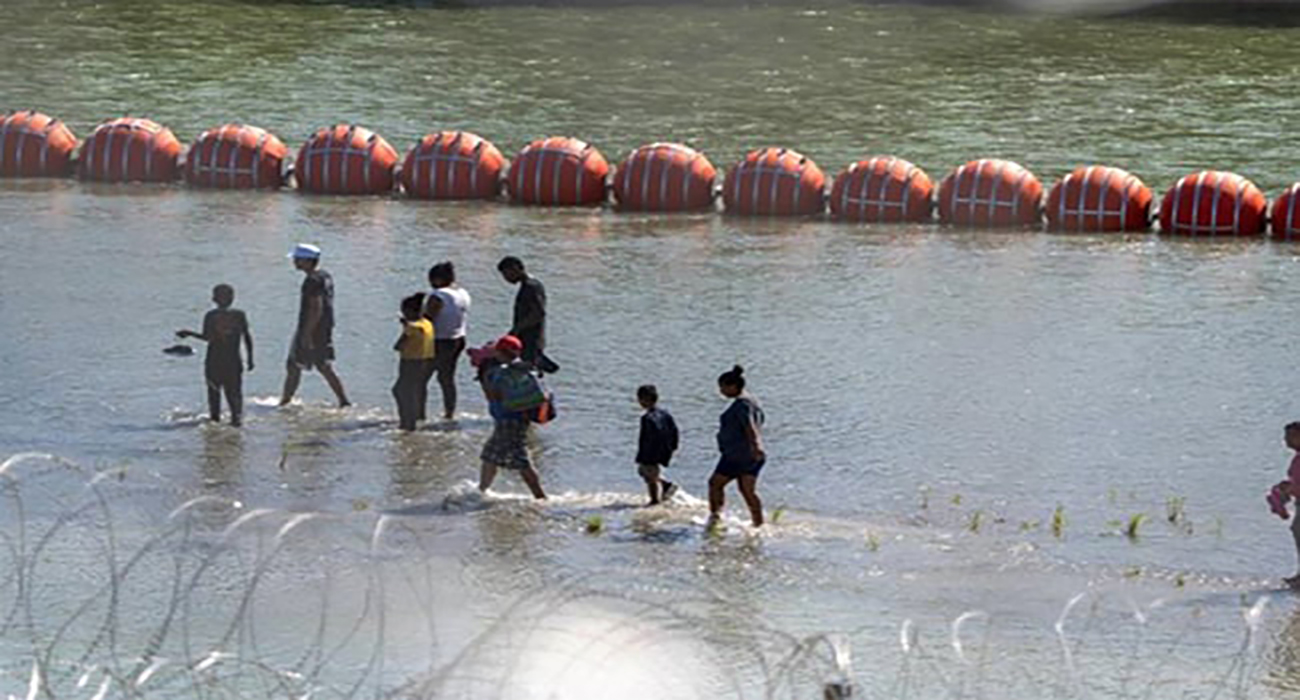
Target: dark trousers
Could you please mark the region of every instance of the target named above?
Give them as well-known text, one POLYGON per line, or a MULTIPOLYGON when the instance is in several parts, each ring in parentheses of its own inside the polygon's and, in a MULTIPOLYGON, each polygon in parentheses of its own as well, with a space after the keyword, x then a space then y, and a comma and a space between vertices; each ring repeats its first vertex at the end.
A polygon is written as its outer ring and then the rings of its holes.
POLYGON ((404 430, 414 430, 421 414, 420 403, 426 391, 425 386, 430 360, 420 360, 402 359, 399 363, 399 375, 391 391, 397 403, 400 428, 404 430))
POLYGON ((466 339, 463 337, 454 339, 443 339, 435 340, 435 356, 428 366, 427 373, 422 384, 422 394, 420 400, 420 418, 424 420, 427 403, 427 391, 429 382, 436 373, 442 394, 444 414, 450 416, 454 414, 458 399, 455 375, 459 358, 466 346, 466 339))
POLYGON ((521 359, 527 362, 535 363, 542 352, 544 348, 544 333, 540 327, 537 327, 522 331, 517 331, 516 337, 521 341, 522 345, 521 359))
POLYGON ((230 409, 232 425, 241 423, 243 403, 242 398, 242 371, 235 369, 206 368, 205 372, 210 418, 214 421, 219 421, 221 413, 221 399, 223 391, 230 409))

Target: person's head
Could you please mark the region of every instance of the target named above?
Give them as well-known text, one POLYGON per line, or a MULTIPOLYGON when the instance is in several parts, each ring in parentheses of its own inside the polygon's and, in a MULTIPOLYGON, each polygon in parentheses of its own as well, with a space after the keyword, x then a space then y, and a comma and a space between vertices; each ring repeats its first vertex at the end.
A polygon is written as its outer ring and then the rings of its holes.
POLYGON ((505 362, 510 362, 519 358, 522 353, 523 347, 522 341, 514 335, 505 335, 498 339, 494 345, 493 348, 497 358, 505 362))
POLYGON ((648 409, 653 408, 657 403, 659 397, 656 386, 651 384, 641 385, 637 390, 636 395, 639 403, 643 408, 648 409))
POLYGON ((454 264, 449 261, 444 261, 436 264, 431 267, 428 272, 428 279, 431 286, 435 288, 440 288, 449 286, 456 281, 454 264))
POLYGON ((401 311, 403 318, 409 321, 419 321, 423 312, 425 295, 422 293, 417 293, 404 298, 401 303, 401 311))
POLYGON ((218 307, 223 309, 230 307, 233 303, 235 296, 235 291, 231 285, 222 283, 215 286, 212 291, 212 300, 218 307))
POLYGON ((722 374, 718 377, 718 384, 720 392, 725 396, 729 398, 733 398, 740 395, 743 391, 745 387, 744 370, 740 365, 735 365, 732 369, 722 374))
POLYGON ((1286 424, 1284 431, 1284 437, 1287 447, 1296 451, 1300 451, 1300 420, 1286 424))
POLYGON ((298 243, 289 254, 296 269, 306 272, 310 272, 318 266, 321 255, 321 249, 315 245, 303 243, 298 243))
POLYGON ((526 278, 526 272, 524 264, 519 258, 512 256, 506 256, 499 261, 497 268, 506 281, 513 284, 520 282, 526 278))

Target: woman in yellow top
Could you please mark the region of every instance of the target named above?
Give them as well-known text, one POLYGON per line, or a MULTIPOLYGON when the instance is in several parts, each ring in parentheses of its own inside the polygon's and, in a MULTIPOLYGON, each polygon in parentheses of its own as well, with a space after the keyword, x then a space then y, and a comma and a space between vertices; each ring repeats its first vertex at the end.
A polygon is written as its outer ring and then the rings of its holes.
POLYGON ((425 294, 417 293, 402 300, 400 321, 404 329, 393 347, 400 356, 398 377, 392 391, 397 403, 400 429, 413 432, 420 413, 424 384, 434 357, 434 328, 432 322, 423 316, 425 294))

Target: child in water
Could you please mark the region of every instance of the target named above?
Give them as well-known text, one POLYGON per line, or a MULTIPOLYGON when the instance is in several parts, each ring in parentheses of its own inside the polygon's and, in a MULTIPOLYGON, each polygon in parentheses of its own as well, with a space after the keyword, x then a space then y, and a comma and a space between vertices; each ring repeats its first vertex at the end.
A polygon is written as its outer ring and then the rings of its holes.
POLYGON ((717 440, 721 456, 716 468, 708 483, 709 490, 710 526, 716 525, 725 504, 724 488, 733 480, 737 480, 739 490, 749 509, 754 527, 761 527, 764 522, 761 501, 756 491, 758 476, 765 464, 766 457, 761 434, 764 414, 756 399, 745 391, 745 380, 742 367, 737 365, 717 378, 720 394, 734 400, 721 416, 717 440))
POLYGON ((221 396, 223 392, 230 409, 232 426, 240 427, 242 418, 242 376, 243 368, 239 345, 242 338, 248 356, 247 368, 250 372, 254 370, 253 343, 246 316, 243 311, 231 308, 235 295, 233 287, 227 284, 218 284, 213 288, 212 299, 217 308, 210 311, 204 316, 202 332, 198 333, 191 330, 179 330, 176 334, 178 338, 195 338, 208 343, 205 361, 205 376, 208 392, 210 419, 214 422, 220 422, 221 406, 221 396))
POLYGON ((645 481, 649 495, 649 505, 653 506, 670 499, 677 489, 676 485, 662 478, 662 469, 667 467, 679 443, 678 431, 672 416, 665 410, 657 407, 658 395, 656 386, 647 384, 637 388, 637 400, 645 411, 640 420, 639 446, 635 461, 638 465, 638 473, 645 481))
POLYGON ((402 299, 400 320, 403 330, 394 345, 394 350, 400 353, 398 377, 392 389, 397 405, 400 429, 413 432, 421 412, 428 369, 434 358, 434 328, 432 322, 423 316, 425 294, 418 293, 402 299))
MULTIPOLYGON (((1284 520, 1291 517, 1286 505, 1294 498, 1300 497, 1300 422, 1293 422, 1286 425, 1284 431, 1285 444, 1296 453, 1290 463, 1286 479, 1273 486, 1266 498, 1272 512, 1284 520)), ((1300 512, 1291 522, 1291 529, 1296 546, 1298 559, 1300 559, 1300 512)), ((1300 588, 1300 571, 1291 577, 1285 578, 1284 582, 1291 588, 1300 588)))

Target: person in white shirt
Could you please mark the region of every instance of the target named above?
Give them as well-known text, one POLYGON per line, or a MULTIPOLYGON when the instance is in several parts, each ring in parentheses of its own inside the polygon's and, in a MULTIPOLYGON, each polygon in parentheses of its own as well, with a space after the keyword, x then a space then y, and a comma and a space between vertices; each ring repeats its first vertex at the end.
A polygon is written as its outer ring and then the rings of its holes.
POLYGON ((456 284, 455 269, 452 262, 444 261, 434 265, 428 272, 428 280, 433 289, 426 302, 425 316, 433 322, 435 333, 435 353, 425 385, 424 399, 420 403, 422 420, 424 407, 427 403, 427 385, 433 374, 437 375, 443 398, 444 418, 451 421, 454 417, 457 401, 455 374, 459 358, 466 346, 467 317, 471 304, 470 294, 456 284))

